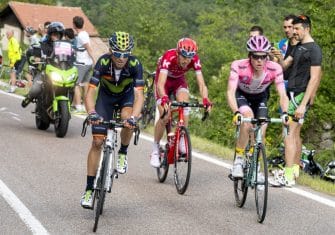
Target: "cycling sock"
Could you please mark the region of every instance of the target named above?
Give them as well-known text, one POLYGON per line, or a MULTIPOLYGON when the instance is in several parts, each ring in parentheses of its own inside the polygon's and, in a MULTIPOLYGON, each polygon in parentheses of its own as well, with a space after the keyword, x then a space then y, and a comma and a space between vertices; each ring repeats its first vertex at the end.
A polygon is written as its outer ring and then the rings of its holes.
POLYGON ((243 156, 245 151, 243 148, 240 148, 236 147, 235 149, 236 155, 241 156, 243 156))
POLYGON ((293 167, 285 167, 284 174, 285 178, 288 180, 293 180, 293 167))
POLYGON ((119 152, 120 153, 127 154, 127 150, 129 145, 123 145, 121 142, 121 146, 119 152))
POLYGON ((154 141, 153 146, 153 150, 155 151, 159 151, 159 143, 154 141))
POLYGON ((94 184, 95 176, 88 176, 87 174, 87 181, 86 190, 85 191, 89 190, 93 190, 94 184))

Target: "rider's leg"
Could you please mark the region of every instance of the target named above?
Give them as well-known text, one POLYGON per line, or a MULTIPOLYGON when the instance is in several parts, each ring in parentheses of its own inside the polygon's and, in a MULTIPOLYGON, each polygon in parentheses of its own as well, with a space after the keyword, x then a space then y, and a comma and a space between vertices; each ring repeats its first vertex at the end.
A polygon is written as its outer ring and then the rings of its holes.
MULTIPOLYGON (((124 146, 126 146, 125 152, 123 153, 127 153, 127 148, 130 142, 132 136, 133 130, 132 130, 128 128, 123 128, 121 131, 120 135, 121 139, 121 147, 124 146)), ((126 120, 131 117, 131 116, 133 109, 132 107, 123 107, 121 111, 121 118, 122 120, 126 120)))
MULTIPOLYGON (((179 102, 189 102, 189 93, 188 89, 184 88, 181 88, 177 90, 176 95, 176 100, 179 102)), ((184 122, 185 126, 188 126, 189 114, 189 108, 185 107, 187 108, 184 108, 184 122)))

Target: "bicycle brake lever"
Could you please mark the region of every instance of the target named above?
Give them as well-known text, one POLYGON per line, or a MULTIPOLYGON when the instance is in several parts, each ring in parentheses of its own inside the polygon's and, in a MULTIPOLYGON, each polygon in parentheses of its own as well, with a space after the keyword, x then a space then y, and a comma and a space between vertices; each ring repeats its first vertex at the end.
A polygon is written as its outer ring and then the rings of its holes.
POLYGON ((135 132, 134 141, 134 145, 137 145, 138 143, 140 133, 140 129, 137 127, 134 132, 135 132))
POLYGON ((85 120, 84 120, 81 134, 82 137, 85 137, 88 125, 89 125, 88 117, 87 116, 85 120))
POLYGON ((209 112, 207 111, 205 111, 203 116, 201 120, 204 121, 208 118, 209 114, 209 112))

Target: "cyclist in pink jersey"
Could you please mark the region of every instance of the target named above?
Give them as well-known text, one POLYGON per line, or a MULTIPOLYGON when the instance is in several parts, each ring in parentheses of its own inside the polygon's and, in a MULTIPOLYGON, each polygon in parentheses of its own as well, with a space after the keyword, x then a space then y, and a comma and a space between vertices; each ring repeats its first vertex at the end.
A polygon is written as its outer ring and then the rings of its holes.
MULTIPOLYGON (((157 106, 160 118, 165 110, 169 110, 170 95, 173 95, 179 103, 183 101, 188 102, 189 100, 189 94, 188 85, 184 74, 192 68, 195 72, 200 94, 203 99, 203 104, 210 110, 211 104, 208 98, 208 92, 202 73, 200 60, 197 54, 197 46, 195 41, 189 38, 181 38, 177 44, 177 48, 166 51, 162 57, 160 58, 157 66, 155 82, 155 93, 157 106)), ((159 144, 164 132, 165 126, 167 122, 168 115, 165 115, 165 118, 158 120, 155 125, 153 150, 151 156, 150 164, 156 168, 160 166, 159 153, 159 144)), ((185 120, 185 125, 187 125, 189 109, 185 108, 184 110, 185 120)))
MULTIPOLYGON (((230 75, 228 83, 227 97, 229 106, 234 113, 233 123, 237 124, 240 116, 251 118, 254 117, 259 118, 264 117, 268 117, 267 102, 269 95, 270 84, 275 83, 280 99, 280 104, 283 111, 282 117, 284 125, 287 125, 288 119, 287 111, 288 109, 288 98, 285 91, 282 68, 278 64, 267 59, 271 48, 270 43, 266 37, 262 36, 253 36, 247 41, 248 59, 237 60, 232 63, 230 75)), ((242 123, 239 138, 236 144, 236 157, 233 165, 232 174, 233 177, 243 177, 243 171, 242 166, 245 147, 247 146, 249 136, 248 134, 251 127, 251 123, 242 123)), ((265 135, 266 124, 263 127, 263 139, 265 135)))

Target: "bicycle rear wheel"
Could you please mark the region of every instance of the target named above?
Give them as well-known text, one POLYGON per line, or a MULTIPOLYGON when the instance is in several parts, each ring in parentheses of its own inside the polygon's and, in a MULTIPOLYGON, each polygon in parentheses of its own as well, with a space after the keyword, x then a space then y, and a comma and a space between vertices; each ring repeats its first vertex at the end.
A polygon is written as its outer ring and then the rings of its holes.
POLYGON ((167 159, 167 155, 168 151, 166 146, 165 149, 160 148, 160 163, 161 163, 159 168, 157 168, 157 176, 160 183, 162 183, 166 180, 169 168, 169 165, 167 159))
POLYGON ((192 157, 192 152, 191 143, 188 131, 186 127, 181 126, 180 128, 179 126, 179 141, 175 141, 180 144, 178 145, 180 146, 176 146, 175 150, 174 159, 175 168, 174 177, 175 185, 178 193, 180 194, 184 194, 188 186, 190 178, 191 171, 192 157))
POLYGON ((104 151, 103 155, 103 159, 100 171, 100 176, 97 182, 97 189, 96 193, 97 205, 95 209, 95 221, 93 229, 93 232, 96 232, 98 226, 99 218, 103 211, 104 202, 107 189, 106 188, 106 180, 108 176, 108 164, 110 156, 110 149, 106 148, 104 151))
POLYGON ((267 207, 268 185, 268 172, 265 148, 263 144, 259 144, 256 149, 257 153, 256 177, 255 184, 255 199, 256 207, 258 218, 258 222, 261 223, 264 221, 266 213, 267 207))
MULTIPOLYGON (((248 168, 246 168, 250 165, 248 159, 246 159, 246 163, 244 167, 243 168, 244 175, 243 178, 234 178, 234 191, 235 199, 237 207, 243 207, 245 203, 247 197, 248 189, 247 179, 248 175, 248 168)), ((235 160, 236 154, 235 152, 234 160, 235 160)))

